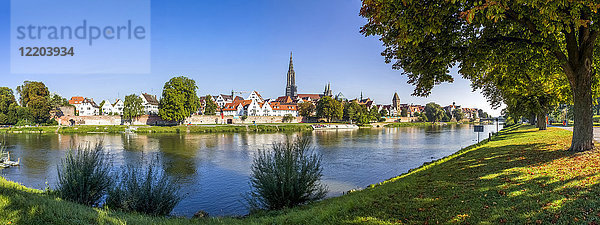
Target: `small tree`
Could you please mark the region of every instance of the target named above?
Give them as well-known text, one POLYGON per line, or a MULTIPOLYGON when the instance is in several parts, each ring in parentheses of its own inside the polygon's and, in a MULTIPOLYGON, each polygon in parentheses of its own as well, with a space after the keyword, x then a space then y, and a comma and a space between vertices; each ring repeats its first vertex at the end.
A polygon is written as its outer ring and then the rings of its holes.
POLYGON ((452 112, 453 117, 458 121, 460 121, 464 119, 465 118, 465 114, 463 113, 461 109, 454 109, 452 112))
POLYGON ((126 96, 124 102, 123 114, 122 118, 127 121, 132 122, 132 120, 144 114, 142 103, 144 101, 138 96, 134 94, 133 94, 126 96))
POLYGON ((275 210, 293 207, 324 198, 327 191, 325 186, 320 183, 322 175, 321 156, 310 151, 310 139, 306 138, 298 138, 294 141, 288 140, 283 143, 274 143, 270 151, 259 150, 258 155, 254 158, 250 183, 252 188, 249 196, 248 201, 252 209, 264 209, 275 210))
POLYGON ((426 105, 424 110, 425 118, 426 116, 428 122, 436 122, 441 121, 443 117, 445 112, 444 111, 438 104, 432 102, 427 104, 426 105))
POLYGON ((293 122, 292 121, 296 118, 294 116, 290 114, 286 114, 286 116, 285 114, 282 120, 282 122, 287 123, 293 122))
POLYGON ((166 82, 164 86, 160 102, 159 115, 163 120, 181 123, 188 117, 190 117, 193 113, 198 111, 198 107, 200 102, 196 92, 197 87, 195 81, 189 78, 182 76, 178 77, 175 77, 166 82))
POLYGON ((333 120, 338 120, 342 118, 343 114, 343 107, 342 103, 336 100, 335 100, 328 96, 323 96, 317 103, 316 109, 317 113, 317 116, 321 118, 325 118, 330 122, 333 120))
POLYGON ((387 109, 383 109, 380 111, 380 115, 383 117, 387 117, 389 115, 389 111, 387 109))
POLYGON ((218 107, 218 105, 213 101, 211 96, 210 95, 206 95, 208 96, 205 96, 205 102, 204 111, 204 115, 216 115, 216 111, 218 107))
POLYGON ((102 198, 107 192, 113 181, 110 172, 111 165, 106 154, 102 150, 102 143, 98 143, 92 149, 89 145, 84 148, 78 146, 76 154, 71 150, 68 151, 66 157, 57 168, 58 172, 58 177, 57 192, 61 198, 81 204, 91 206, 97 206, 102 198))
POLYGON ((316 107, 315 106, 312 102, 304 102, 298 104, 298 114, 303 117, 308 117, 312 116, 315 111, 316 107))

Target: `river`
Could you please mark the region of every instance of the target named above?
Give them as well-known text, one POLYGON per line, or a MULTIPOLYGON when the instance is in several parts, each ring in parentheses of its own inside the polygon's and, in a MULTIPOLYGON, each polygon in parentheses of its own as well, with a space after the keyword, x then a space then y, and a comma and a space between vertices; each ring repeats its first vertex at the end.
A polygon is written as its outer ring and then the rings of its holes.
MULTIPOLYGON (((11 181, 18 182, 28 187, 43 189, 48 185, 54 187, 57 181, 57 168, 69 147, 79 144, 92 144, 101 141, 110 154, 114 169, 122 168, 123 165, 135 165, 157 156, 168 175, 178 179, 185 197, 174 210, 172 214, 180 216, 190 216, 199 210, 204 210, 212 216, 243 215, 248 212, 242 196, 249 191, 249 178, 252 161, 258 149, 268 149, 271 143, 299 135, 310 135, 314 150, 323 155, 323 181, 329 189, 328 197, 337 196, 351 189, 360 189, 406 172, 427 162, 445 157, 467 146, 477 142, 477 134, 473 130, 473 125, 447 125, 435 127, 412 127, 367 129, 339 131, 317 131, 301 133, 233 133, 205 134, 125 134, 119 135, 101 134, 7 134, 1 137, 13 159, 20 158, 22 166, 0 169, 0 175, 11 181)), ((490 131, 496 131, 496 125, 485 125, 485 132, 481 133, 481 139, 487 138, 490 131)))

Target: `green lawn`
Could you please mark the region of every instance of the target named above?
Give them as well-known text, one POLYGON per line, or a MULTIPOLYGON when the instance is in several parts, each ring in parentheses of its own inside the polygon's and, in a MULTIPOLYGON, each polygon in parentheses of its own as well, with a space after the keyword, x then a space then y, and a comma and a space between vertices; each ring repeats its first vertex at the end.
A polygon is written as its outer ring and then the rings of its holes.
POLYGON ((244 218, 217 218, 198 220, 175 218, 155 218, 132 214, 124 214, 101 209, 94 209, 66 202, 31 189, 0 179, 0 224, 14 223, 25 224, 55 223, 60 224, 181 224, 203 223, 236 224, 387 224, 397 223, 418 224, 452 223, 487 224, 573 224, 591 224, 600 223, 600 150, 574 154, 564 151, 569 147, 571 133, 557 128, 539 131, 531 127, 523 127, 516 130, 505 132, 488 142, 462 150, 457 153, 361 191, 356 192, 289 210, 260 213, 244 218))

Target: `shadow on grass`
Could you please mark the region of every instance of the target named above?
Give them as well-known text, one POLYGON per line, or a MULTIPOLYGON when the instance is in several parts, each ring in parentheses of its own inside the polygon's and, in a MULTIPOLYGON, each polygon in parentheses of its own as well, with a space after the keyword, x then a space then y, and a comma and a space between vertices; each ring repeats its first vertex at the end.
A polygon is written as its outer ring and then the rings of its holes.
POLYGON ((477 149, 463 153, 458 157, 425 170, 420 171, 368 192, 356 193, 355 198, 361 199, 363 205, 348 205, 350 215, 345 222, 374 224, 396 222, 415 224, 453 223, 528 224, 543 224, 600 223, 600 167, 600 150, 579 154, 573 154, 565 151, 564 144, 570 142, 570 136, 562 132, 522 130, 516 130, 499 137, 477 149))

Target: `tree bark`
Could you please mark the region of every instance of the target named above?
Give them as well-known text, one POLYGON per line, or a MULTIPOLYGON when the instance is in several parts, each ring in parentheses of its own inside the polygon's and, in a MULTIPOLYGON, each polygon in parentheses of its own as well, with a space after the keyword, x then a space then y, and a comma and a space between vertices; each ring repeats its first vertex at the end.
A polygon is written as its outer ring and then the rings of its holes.
POLYGON ((593 136, 593 115, 592 110, 593 106, 592 101, 592 93, 591 89, 592 83, 590 72, 586 65, 581 65, 576 71, 573 88, 572 87, 574 104, 574 123, 572 143, 570 150, 577 152, 594 149, 593 136))
POLYGON ((537 128, 539 128, 539 130, 545 130, 547 129, 546 118, 546 113, 539 113, 537 117, 537 128))
POLYGON ((529 121, 530 125, 536 125, 536 129, 537 128, 536 119, 536 115, 532 113, 529 118, 529 121))

